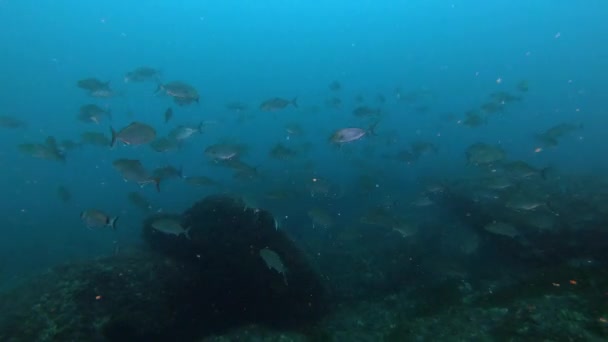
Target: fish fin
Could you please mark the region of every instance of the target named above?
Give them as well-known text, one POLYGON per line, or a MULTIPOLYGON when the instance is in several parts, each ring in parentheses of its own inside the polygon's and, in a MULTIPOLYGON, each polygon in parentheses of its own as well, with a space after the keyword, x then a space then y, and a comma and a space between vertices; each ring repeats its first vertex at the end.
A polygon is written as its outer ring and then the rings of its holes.
POLYGON ((110 126, 111 134, 111 140, 110 147, 114 147, 114 146, 116 142, 116 137, 117 133, 116 132, 113 128, 114 127, 110 126))
POLYGON ((296 108, 298 108, 297 97, 294 97, 291 102, 292 105, 296 108))
POLYGON ((198 133, 200 134, 204 133, 203 132, 204 121, 201 121, 197 127, 198 133))
POLYGON ((152 180, 154 181, 157 192, 160 192, 160 187, 161 179, 160 177, 156 177, 152 180))
POLYGON ((110 218, 108 224, 112 229, 112 230, 116 231, 116 222, 118 221, 119 217, 120 216, 117 216, 110 218))

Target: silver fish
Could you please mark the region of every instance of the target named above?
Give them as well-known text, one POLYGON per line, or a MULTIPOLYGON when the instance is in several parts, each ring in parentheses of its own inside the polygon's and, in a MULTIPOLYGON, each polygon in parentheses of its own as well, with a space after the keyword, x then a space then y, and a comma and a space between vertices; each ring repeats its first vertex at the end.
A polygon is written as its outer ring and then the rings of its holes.
POLYGON ((111 127, 111 144, 112 148, 115 145, 116 141, 120 141, 126 145, 140 145, 149 143, 156 138, 156 132, 154 128, 149 125, 139 122, 133 122, 117 132, 111 127))
POLYGON ((92 229, 93 228, 98 228, 109 227, 113 229, 111 230, 116 230, 116 223, 118 219, 118 216, 110 217, 105 213, 99 210, 95 209, 89 209, 82 211, 80 216, 82 220, 88 228, 92 229))

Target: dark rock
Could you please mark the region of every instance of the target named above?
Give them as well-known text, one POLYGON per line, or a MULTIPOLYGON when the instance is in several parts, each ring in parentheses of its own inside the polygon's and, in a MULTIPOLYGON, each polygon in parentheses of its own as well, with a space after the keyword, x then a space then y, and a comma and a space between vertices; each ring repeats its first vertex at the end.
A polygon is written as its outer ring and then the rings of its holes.
POLYGON ((210 197, 196 204, 182 216, 183 225, 191 227, 192 240, 153 231, 149 225, 151 219, 144 222, 144 236, 154 251, 135 251, 104 259, 57 267, 0 297, 0 341, 195 341, 208 334, 224 332, 231 328, 247 323, 305 331, 326 310, 324 288, 295 245, 281 232, 274 229, 274 219, 267 211, 245 210, 240 201, 224 197, 210 197), (268 268, 259 254, 259 249, 270 248, 280 255, 288 269, 286 285, 282 275, 268 268))
POLYGON ((322 284, 307 262, 304 256, 291 240, 281 231, 276 229, 274 217, 265 210, 247 208, 242 199, 223 196, 210 196, 194 205, 181 216, 182 226, 189 228, 189 237, 169 235, 154 230, 150 225, 155 216, 144 222, 144 238, 152 248, 182 263, 191 278, 182 289, 180 301, 188 302, 190 309, 187 313, 187 317, 200 317, 199 324, 213 330, 225 328, 244 323, 259 323, 280 327, 299 327, 316 318, 325 310, 326 300, 322 284), (268 267, 258 253, 264 248, 269 248, 279 255, 287 269, 287 285, 282 275, 268 267))

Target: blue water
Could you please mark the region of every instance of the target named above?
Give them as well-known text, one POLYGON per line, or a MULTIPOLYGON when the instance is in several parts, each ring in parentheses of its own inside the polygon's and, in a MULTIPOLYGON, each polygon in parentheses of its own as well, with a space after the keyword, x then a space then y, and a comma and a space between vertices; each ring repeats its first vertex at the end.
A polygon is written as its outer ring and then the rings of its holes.
MULTIPOLYGON (((329 210, 346 218, 366 206, 351 187, 358 175, 369 175, 377 182, 379 191, 390 189, 405 196, 415 192, 421 178, 450 178, 468 174, 464 151, 473 142, 501 143, 513 160, 522 159, 538 166, 552 165, 564 172, 598 173, 607 166, 604 149, 608 59, 606 18, 608 3, 601 1, 405 1, 54 1, 48 0, 26 1, 0 0, 0 115, 15 116, 29 123, 28 129, 0 131, 1 198, 0 281, 5 281, 61 262, 112 254, 116 245, 126 248, 139 244, 142 215, 127 199, 127 193, 138 190, 165 212, 179 212, 208 193, 227 192, 261 197, 266 190, 292 187, 301 191, 312 177, 322 177, 340 185, 348 195, 341 203, 332 202, 329 210), (178 124, 217 121, 176 153, 161 156, 147 146, 107 148, 87 147, 68 152, 66 164, 32 158, 16 150, 19 143, 43 141, 47 136, 77 140, 82 132, 92 130, 110 134, 107 122, 95 127, 76 120, 80 105, 95 103, 113 110, 112 126, 119 129, 135 119, 153 125, 162 136, 178 124), (183 167, 185 175, 205 175, 222 181, 220 188, 192 188, 176 180, 165 183, 160 193, 123 181, 111 164, 116 158, 138 158, 149 168, 170 164, 183 167), (243 159, 250 165, 259 165, 264 180, 252 183, 233 180, 228 170, 210 165, 203 153, 205 147, 229 138, 250 146, 243 159), (123 75, 140 65, 162 69, 163 81, 182 80, 194 85, 201 93, 201 103, 178 108, 168 97, 154 96, 154 83, 124 84, 123 75), (492 91, 512 91, 522 79, 531 84, 523 102, 516 104, 481 128, 469 128, 443 118, 450 114, 461 119, 466 111, 480 105, 492 91), (366 138, 343 148, 332 147, 327 140, 334 130, 345 127, 367 127, 370 122, 351 115, 358 93, 370 104, 378 93, 387 97, 377 137, 366 138), (536 153, 533 135, 561 122, 582 122, 585 128, 552 150, 536 153), (394 153, 416 139, 438 144, 440 151, 411 166, 388 161, 381 155, 394 153), (310 142, 312 150, 298 161, 313 161, 312 170, 271 159, 267 153, 278 141, 294 147, 310 142), (121 217, 118 231, 86 229, 78 217, 81 210, 93 207, 121 217), (75 86, 77 81, 90 76, 106 81, 121 95, 110 99, 93 99, 75 86), (270 113, 258 111, 259 102, 275 97, 297 98, 301 108, 270 113), (423 114, 395 99, 395 89, 430 93, 421 103, 430 109, 423 114), (327 85, 337 79, 341 84, 342 110, 327 109, 323 104, 332 94, 327 85), (237 114, 224 108, 231 100, 247 103, 252 118, 239 123, 237 114), (288 140, 284 125, 297 122, 307 134, 288 140), (64 205, 56 196, 57 185, 69 186, 73 199, 64 205), (170 124, 163 124, 163 112, 171 105, 176 113, 170 124), (391 144, 384 143, 389 133, 397 139, 391 144)), ((305 199, 281 203, 259 202, 284 220, 284 227, 307 229, 305 199)))

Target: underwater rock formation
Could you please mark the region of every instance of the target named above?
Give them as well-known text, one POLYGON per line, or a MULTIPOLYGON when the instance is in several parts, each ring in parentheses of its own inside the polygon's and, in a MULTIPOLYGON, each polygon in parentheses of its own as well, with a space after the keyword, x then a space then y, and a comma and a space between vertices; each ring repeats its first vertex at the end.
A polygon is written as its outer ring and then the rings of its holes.
POLYGON ((154 217, 144 221, 144 237, 152 250, 140 250, 103 259, 57 267, 0 297, 0 341, 193 341, 211 333, 219 333, 240 325, 250 323, 279 328, 305 329, 324 313, 326 300, 323 287, 296 247, 282 232, 275 229, 274 220, 268 211, 245 209, 239 200, 225 197, 213 196, 197 203, 180 217, 184 225, 190 227, 189 236, 162 234, 151 227, 154 217), (259 252, 264 249, 273 250, 286 269, 282 275, 270 268, 259 252))
POLYGON ((188 236, 166 234, 153 228, 152 223, 159 217, 151 217, 144 222, 143 236, 152 249, 170 257, 189 269, 191 288, 184 288, 181 294, 189 296, 183 300, 192 304, 195 315, 203 315, 207 321, 213 321, 209 328, 248 322, 253 322, 281 326, 300 325, 308 320, 319 316, 325 309, 324 289, 320 281, 293 242, 281 231, 276 229, 274 217, 268 211, 247 207, 240 198, 221 196, 209 196, 185 211, 181 217, 181 226, 188 230, 188 236), (260 253, 264 248, 275 252, 286 269, 283 275, 269 267, 260 253))

